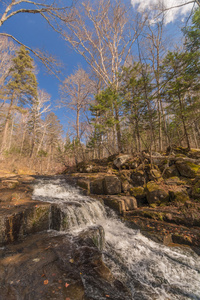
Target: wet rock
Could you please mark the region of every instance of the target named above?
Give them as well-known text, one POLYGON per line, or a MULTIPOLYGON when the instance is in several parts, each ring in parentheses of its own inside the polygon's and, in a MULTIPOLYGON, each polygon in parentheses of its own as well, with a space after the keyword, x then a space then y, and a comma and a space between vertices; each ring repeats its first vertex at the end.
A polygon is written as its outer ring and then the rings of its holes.
POLYGON ((98 248, 90 244, 90 240, 81 237, 73 238, 67 235, 61 235, 57 236, 53 233, 46 233, 36 234, 15 245, 9 245, 5 248, 0 250, 0 288, 1 292, 0 297, 1 300, 35 299, 39 300, 50 299, 60 300, 71 299, 75 300, 92 299, 106 299, 106 295, 109 295, 111 299, 120 300, 128 300, 132 299, 128 289, 119 281, 115 278, 109 269, 102 260, 102 255, 98 248))
POLYGON ((118 157, 113 161, 113 165, 119 169, 122 168, 125 163, 133 157, 130 155, 122 155, 118 157))
POLYGON ((121 182, 118 177, 111 175, 109 176, 105 176, 104 181, 103 183, 104 187, 105 194, 110 195, 118 194, 121 193, 121 182))
POLYGON ((176 234, 172 234, 172 239, 173 243, 188 245, 192 245, 193 243, 192 237, 189 235, 180 234, 174 233, 176 234))
POLYGON ((161 186, 152 181, 149 181, 146 186, 146 190, 147 200, 150 205, 154 204, 159 205, 168 203, 169 199, 169 195, 168 192, 164 190, 161 186))
POLYGON ((50 228, 54 230, 60 231, 61 230, 62 218, 62 213, 61 209, 58 205, 54 204, 52 205, 51 206, 51 221, 50 228))
POLYGON ((81 239, 82 241, 86 241, 84 242, 89 245, 90 243, 89 239, 90 240, 92 241, 92 246, 96 246, 101 252, 105 247, 105 233, 103 227, 100 225, 96 226, 93 226, 89 227, 85 230, 81 232, 78 236, 78 239, 81 239))

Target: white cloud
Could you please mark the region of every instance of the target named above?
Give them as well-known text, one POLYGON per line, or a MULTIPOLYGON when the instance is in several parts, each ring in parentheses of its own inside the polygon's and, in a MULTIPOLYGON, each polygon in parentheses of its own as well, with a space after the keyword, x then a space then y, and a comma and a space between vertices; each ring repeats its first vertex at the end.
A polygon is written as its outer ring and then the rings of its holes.
MULTIPOLYGON (((148 10, 146 9, 150 10, 155 11, 155 7, 157 10, 158 11, 154 13, 155 17, 158 13, 160 7, 164 6, 162 7, 168 8, 180 5, 189 2, 186 0, 138 0, 131 0, 131 2, 134 7, 137 5, 139 11, 148 10)), ((193 3, 189 3, 191 4, 187 4, 178 8, 174 8, 169 10, 165 12, 166 16, 166 18, 165 22, 167 23, 175 21, 178 18, 189 15, 193 6, 193 3)))

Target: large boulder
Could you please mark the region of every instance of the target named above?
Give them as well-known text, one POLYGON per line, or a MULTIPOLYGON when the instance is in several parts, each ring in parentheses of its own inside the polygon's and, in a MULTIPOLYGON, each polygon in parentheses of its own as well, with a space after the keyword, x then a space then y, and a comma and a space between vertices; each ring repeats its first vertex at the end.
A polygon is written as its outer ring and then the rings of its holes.
POLYGON ((176 161, 176 166, 181 176, 189 178, 193 178, 197 175, 200 170, 200 166, 195 164, 191 162, 186 160, 181 160, 181 159, 176 161))
POLYGON ((153 181, 149 181, 146 186, 146 190, 147 200, 150 205, 159 205, 168 203, 169 199, 169 193, 158 184, 153 181))
POLYGON ((91 194, 90 193, 90 181, 86 179, 80 179, 77 181, 77 185, 86 192, 87 195, 91 194))
POLYGON ((111 175, 107 176, 105 176, 104 181, 104 188, 105 194, 112 195, 118 194, 121 193, 122 188, 121 186, 121 182, 119 178, 115 176, 111 175))

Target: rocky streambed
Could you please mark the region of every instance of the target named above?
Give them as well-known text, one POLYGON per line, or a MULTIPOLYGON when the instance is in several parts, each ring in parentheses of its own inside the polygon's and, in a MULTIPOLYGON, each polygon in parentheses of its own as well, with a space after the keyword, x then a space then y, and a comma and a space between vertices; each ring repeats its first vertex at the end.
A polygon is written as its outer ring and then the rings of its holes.
MULTIPOLYGON (((123 186, 118 170, 113 174, 108 170, 101 173, 87 172, 67 176, 45 177, 18 176, 2 177, 0 185, 0 292, 0 300, 11 299, 59 299, 70 300, 111 299, 115 300, 148 299, 199 299, 200 295, 199 283, 200 263, 198 255, 187 246, 195 246, 196 253, 199 246, 198 231, 198 225, 191 223, 188 218, 188 225, 181 223, 180 207, 174 206, 174 212, 166 206, 159 205, 152 207, 144 196, 139 199, 128 192, 113 193, 114 189, 123 186), (123 222, 119 218, 112 210, 105 209, 103 202, 118 212, 123 222), (140 229, 148 236, 162 243, 156 243, 140 233, 140 229), (80 192, 73 186, 76 181, 82 186, 80 192), (94 188, 97 184, 101 192, 94 193, 94 188), (173 240, 172 232, 176 233, 178 240, 173 240), (174 242, 186 245, 182 248, 178 247, 174 242), (174 217, 179 215, 179 223, 174 221, 174 217), (164 247, 163 242, 174 247, 164 247), (186 243, 186 236, 193 238, 186 243)), ((186 209, 194 208, 188 200, 183 203, 186 209)))
MULTIPOLYGON (((73 300, 86 299, 131 299, 130 291, 124 284, 115 278, 110 270, 103 261, 102 256, 102 250, 105 245, 104 229, 100 226, 89 226, 79 230, 76 234, 67 233, 62 231, 64 222, 61 210, 58 204, 43 200, 41 201, 33 200, 32 196, 35 177, 10 175, 1 179, 0 192, 0 300, 51 299, 69 299, 73 300)), ((50 179, 45 177, 45 181, 50 179)))

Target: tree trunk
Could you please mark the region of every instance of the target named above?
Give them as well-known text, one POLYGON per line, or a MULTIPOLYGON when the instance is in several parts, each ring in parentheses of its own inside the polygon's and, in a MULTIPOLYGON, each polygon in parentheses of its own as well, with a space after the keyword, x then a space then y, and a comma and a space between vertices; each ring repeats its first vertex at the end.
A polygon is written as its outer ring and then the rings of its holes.
POLYGON ((11 113, 14 100, 14 91, 11 98, 10 106, 9 104, 8 112, 6 118, 5 126, 4 128, 2 141, 1 150, 1 155, 3 152, 6 148, 7 132, 8 132, 9 122, 11 118, 11 113))

